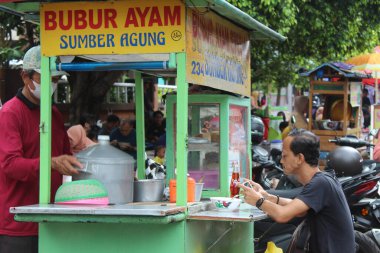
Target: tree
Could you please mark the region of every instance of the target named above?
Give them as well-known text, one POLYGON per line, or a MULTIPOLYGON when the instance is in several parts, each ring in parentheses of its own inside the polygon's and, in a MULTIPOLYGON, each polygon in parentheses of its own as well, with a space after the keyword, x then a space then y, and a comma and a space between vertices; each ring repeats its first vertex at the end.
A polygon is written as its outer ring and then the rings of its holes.
POLYGON ((80 117, 85 113, 96 115, 100 114, 101 105, 105 98, 108 91, 113 85, 113 83, 119 79, 123 75, 124 71, 96 71, 92 72, 70 72, 69 81, 72 93, 71 92, 70 112, 69 119, 71 123, 75 123, 79 121, 80 117))
MULTIPOLYGON (((252 41, 252 57, 251 64, 253 85, 258 88, 263 89, 269 85, 275 88, 284 87, 290 83, 300 86, 308 86, 308 79, 298 77, 298 69, 310 69, 328 61, 343 61, 351 56, 370 51, 379 43, 380 35, 380 0, 338 0, 334 1, 318 0, 227 0, 232 4, 246 12, 259 21, 289 38, 285 42, 267 41, 252 41)), ((97 114, 100 109, 99 105, 107 91, 112 87, 113 82, 121 76, 122 72, 101 72, 97 73, 91 72, 85 73, 73 72, 69 80, 73 90, 70 121, 74 121, 83 113, 90 112, 97 114)), ((13 15, 5 14, 0 12, 0 32, 5 23, 7 27, 14 27, 10 21, 2 20, 13 15)), ((27 38, 30 46, 35 43, 29 29, 27 38)), ((20 19, 15 23, 22 23, 20 19)))
POLYGON ((19 16, 10 15, 4 12, 0 12, 0 66, 8 67, 8 61, 15 58, 20 59, 23 54, 21 50, 22 45, 26 40, 22 40, 14 41, 12 35, 12 30, 16 30, 18 35, 23 34, 25 30, 25 27, 21 20, 19 16))
POLYGON ((276 87, 283 87, 290 83, 300 86, 307 86, 309 81, 305 78, 299 78, 298 73, 299 68, 311 69, 325 62, 343 61, 351 56, 369 51, 379 43, 380 33, 380 1, 354 0, 343 1, 307 0, 285 0, 281 1, 269 0, 228 0, 233 4, 264 24, 279 32, 288 38, 285 42, 267 41, 252 41, 252 79, 256 88, 272 84, 276 87))

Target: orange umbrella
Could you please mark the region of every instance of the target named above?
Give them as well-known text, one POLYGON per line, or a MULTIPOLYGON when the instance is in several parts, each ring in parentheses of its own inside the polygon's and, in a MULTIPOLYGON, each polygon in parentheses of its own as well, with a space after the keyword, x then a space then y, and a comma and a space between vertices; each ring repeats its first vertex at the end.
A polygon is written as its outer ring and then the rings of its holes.
POLYGON ((352 69, 354 71, 365 71, 370 73, 374 73, 375 80, 376 94, 376 103, 378 103, 379 99, 378 85, 377 80, 378 72, 380 72, 380 46, 376 46, 378 47, 375 47, 374 52, 369 54, 365 54, 353 57, 347 60, 346 63, 350 64, 355 65, 352 69))

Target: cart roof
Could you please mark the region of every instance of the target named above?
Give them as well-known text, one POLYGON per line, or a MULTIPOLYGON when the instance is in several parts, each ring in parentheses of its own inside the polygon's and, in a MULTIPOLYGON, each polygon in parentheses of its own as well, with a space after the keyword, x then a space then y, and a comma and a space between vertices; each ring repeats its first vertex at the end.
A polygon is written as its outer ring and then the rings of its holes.
MULTIPOLYGON (((281 41, 287 40, 285 37, 266 26, 239 9, 224 0, 186 0, 186 6, 200 8, 204 7, 208 8, 229 20, 251 32, 251 40, 260 40, 271 39, 281 41)), ((35 1, 13 0, 3 0, 0 4, 0 10, 8 12, 15 15, 23 16, 26 21, 35 23, 39 23, 39 4, 47 2, 65 2, 63 1, 35 1)))
MULTIPOLYGON (((322 71, 327 68, 330 68, 334 70, 339 73, 339 75, 349 78, 367 78, 371 75, 364 74, 366 73, 355 72, 351 70, 351 69, 353 65, 351 65, 341 62, 329 62, 321 65, 310 71, 301 73, 299 75, 304 77, 308 77, 314 73, 319 72, 317 71, 322 71)), ((320 72, 321 74, 324 72, 320 72)))

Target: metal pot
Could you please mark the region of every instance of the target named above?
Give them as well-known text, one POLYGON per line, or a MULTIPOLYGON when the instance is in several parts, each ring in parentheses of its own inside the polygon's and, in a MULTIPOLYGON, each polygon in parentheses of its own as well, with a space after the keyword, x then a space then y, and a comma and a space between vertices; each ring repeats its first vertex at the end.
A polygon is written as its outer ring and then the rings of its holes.
POLYGON ((73 180, 96 179, 100 181, 107 188, 110 204, 121 204, 128 203, 133 201, 133 193, 134 167, 135 161, 133 157, 109 144, 109 136, 98 136, 99 144, 91 147, 80 152, 76 155, 79 161, 83 164, 84 168, 80 170, 80 174, 73 176, 73 180))
POLYGON ((164 188, 165 186, 165 180, 163 179, 147 179, 143 180, 139 180, 134 182, 134 202, 158 202, 162 200, 164 188))

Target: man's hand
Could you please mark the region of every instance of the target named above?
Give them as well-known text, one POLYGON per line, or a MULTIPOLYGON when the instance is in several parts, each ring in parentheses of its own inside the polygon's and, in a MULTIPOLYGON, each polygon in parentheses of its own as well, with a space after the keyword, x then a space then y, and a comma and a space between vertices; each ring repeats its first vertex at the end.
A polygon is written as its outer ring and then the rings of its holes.
POLYGON ((244 179, 244 183, 242 184, 246 185, 246 181, 247 182, 251 185, 254 190, 260 193, 263 197, 267 198, 269 195, 263 188, 261 185, 253 181, 248 179, 244 179))
MULTIPOLYGON (((243 190, 242 194, 244 197, 245 202, 251 205, 255 206, 258 200, 263 197, 263 195, 253 187, 254 188, 252 188, 241 183, 238 183, 237 186, 243 190)), ((254 186, 253 184, 252 186, 254 186)))
POLYGON ((64 175, 68 175, 79 174, 78 170, 74 168, 74 166, 78 168, 83 168, 82 164, 76 159, 76 157, 68 155, 60 155, 62 156, 54 157, 53 156, 52 161, 51 163, 52 169, 57 171, 61 174, 64 175))

